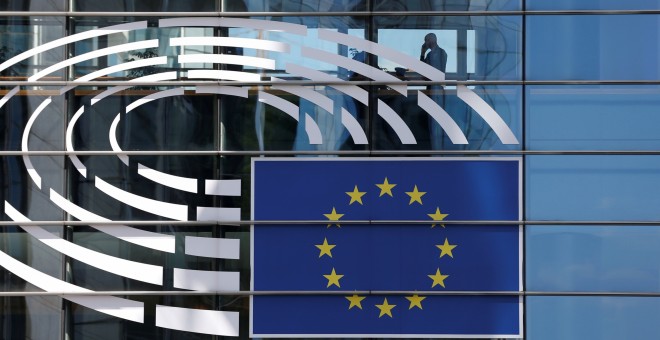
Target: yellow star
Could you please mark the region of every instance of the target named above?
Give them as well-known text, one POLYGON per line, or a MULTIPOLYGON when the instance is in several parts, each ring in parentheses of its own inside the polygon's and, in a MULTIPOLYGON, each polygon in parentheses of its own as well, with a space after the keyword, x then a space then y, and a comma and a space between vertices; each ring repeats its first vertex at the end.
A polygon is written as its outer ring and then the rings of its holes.
POLYGON ((409 205, 410 205, 415 202, 417 202, 421 205, 422 204, 421 197, 427 193, 418 191, 418 189, 416 185, 415 184, 414 189, 412 192, 406 192, 406 194, 410 196, 410 200, 409 205))
POLYGON ((387 176, 384 181, 384 183, 380 184, 376 184, 377 187, 381 189, 379 196, 380 197, 384 195, 384 194, 388 194, 389 196, 393 197, 392 190, 392 188, 396 186, 398 184, 390 184, 388 181, 387 176))
POLYGON ((357 307, 362 310, 361 301, 365 299, 367 297, 361 297, 357 295, 352 295, 354 296, 347 296, 346 299, 348 299, 350 301, 349 310, 354 307, 357 307))
POLYGON ((319 258, 323 256, 323 255, 327 255, 332 258, 332 255, 331 250, 337 245, 334 245, 328 244, 327 238, 324 238, 324 240, 323 244, 319 245, 315 245, 320 251, 319 258))
POLYGON ((415 295, 408 297, 404 297, 411 302, 410 303, 409 309, 412 309, 413 307, 417 307, 420 309, 422 309, 421 301, 422 301, 427 298, 426 297, 422 297, 415 294, 415 295))
MULTIPOLYGON (((436 207, 436 212, 433 214, 426 214, 430 217, 435 221, 440 221, 445 220, 443 219, 449 215, 447 214, 442 214, 440 211, 439 206, 437 209, 436 207)), ((444 228, 446 226, 443 224, 440 225, 444 228)), ((435 227, 435 224, 434 224, 430 227, 435 227)))
POLYGON ((439 269, 439 267, 434 275, 429 275, 427 276, 433 280, 432 288, 438 285, 443 286, 441 287, 445 288, 444 281, 450 275, 442 275, 439 269))
POLYGON ((384 300, 384 303, 380 305, 376 305, 376 306, 380 311, 379 318, 383 316, 383 315, 387 315, 392 318, 393 317, 391 311, 396 305, 389 305, 386 297, 384 300))
POLYGON ((340 287, 339 280, 345 275, 342 275, 336 274, 335 270, 333 267, 331 274, 326 275, 322 275, 328 280, 327 288, 328 288, 332 285, 337 285, 335 286, 340 287))
POLYGON ((436 245, 441 251, 440 258, 444 256, 444 255, 448 255, 453 258, 452 250, 456 247, 458 246, 456 245, 451 245, 448 243, 448 239, 446 238, 443 245, 436 245))
MULTIPOLYGON (((333 221, 337 221, 345 214, 338 214, 336 211, 335 207, 333 207, 332 212, 329 214, 323 214, 328 220, 333 221)), ((327 226, 329 227, 333 224, 329 224, 327 226)), ((339 227, 341 226, 339 224, 335 224, 339 227)))
POLYGON ((362 205, 363 204, 362 200, 362 196, 366 194, 366 192, 362 192, 358 191, 358 188, 355 184, 354 191, 350 192, 346 192, 350 197, 351 199, 349 205, 350 205, 355 202, 357 202, 362 205))

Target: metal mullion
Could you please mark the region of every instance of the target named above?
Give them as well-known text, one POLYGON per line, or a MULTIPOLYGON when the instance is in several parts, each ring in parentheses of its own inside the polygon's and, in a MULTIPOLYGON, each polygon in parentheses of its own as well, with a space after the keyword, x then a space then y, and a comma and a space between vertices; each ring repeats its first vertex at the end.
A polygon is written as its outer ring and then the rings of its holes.
MULTIPOLYGON (((24 222, 10 221, 0 221, 0 227, 21 225, 26 226, 56 226, 60 225, 73 226, 101 225, 106 226, 123 226, 127 225, 138 226, 162 225, 183 226, 212 226, 249 227, 256 225, 267 227, 274 227, 282 225, 291 226, 306 226, 311 224, 325 225, 331 221, 325 220, 247 220, 225 221, 179 221, 157 220, 131 220, 97 221, 88 220, 84 221, 63 221, 28 221, 24 222)), ((441 224, 450 225, 474 225, 495 227, 516 225, 529 226, 599 226, 639 226, 660 227, 660 221, 647 220, 643 221, 625 220, 526 220, 519 221, 514 220, 443 220, 441 224)), ((339 220, 339 224, 367 227, 375 225, 428 225, 435 221, 427 220, 339 220)))
POLYGON ((660 150, 346 150, 326 151, 316 150, 298 151, 286 150, 242 151, 220 150, 193 151, 181 150, 149 150, 121 151, 98 150, 74 151, 0 151, 0 156, 68 156, 72 155, 85 156, 111 156, 115 155, 136 156, 273 156, 312 155, 318 156, 327 155, 378 156, 414 156, 445 155, 463 156, 496 155, 508 156, 527 155, 552 155, 575 156, 630 155, 653 156, 660 155, 660 150))
MULTIPOLYGON (((451 86, 462 85, 578 85, 660 85, 660 79, 656 80, 450 80, 440 81, 418 80, 410 80, 403 82, 377 81, 346 81, 337 79, 337 81, 286 80, 286 85, 316 86, 331 85, 383 86, 397 85, 418 86, 441 85, 451 86)), ((248 82, 226 81, 196 81, 186 80, 151 82, 140 82, 125 80, 95 81, 82 82, 64 81, 38 81, 0 80, 0 87, 19 86, 72 86, 76 87, 97 86, 117 86, 121 85, 140 86, 193 86, 216 85, 245 86, 259 86, 282 85, 282 81, 262 81, 248 82)))

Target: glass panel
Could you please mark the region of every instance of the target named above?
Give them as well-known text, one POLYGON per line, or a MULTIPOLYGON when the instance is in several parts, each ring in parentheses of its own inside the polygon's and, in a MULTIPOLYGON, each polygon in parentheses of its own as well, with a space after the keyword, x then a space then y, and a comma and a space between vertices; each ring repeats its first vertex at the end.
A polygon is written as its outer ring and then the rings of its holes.
POLYGON ((366 11, 366 0, 347 0, 343 1, 323 0, 271 0, 267 1, 259 0, 233 0, 231 1, 225 1, 224 11, 231 12, 326 12, 349 11, 366 11))
POLYGON ((465 1, 445 0, 373 0, 372 11, 463 11, 486 11, 509 10, 521 10, 521 0, 469 0, 465 1))
POLYGON ((527 311, 526 315, 527 337, 531 339, 565 339, 569 340, 586 339, 604 339, 608 340, 625 339, 639 339, 648 338, 660 333, 660 325, 657 321, 657 316, 660 312, 660 299, 656 298, 626 297, 527 297, 527 311))
MULTIPOLYGON (((394 16, 375 16, 375 27, 376 41, 381 45, 386 46, 442 70, 446 64, 446 79, 471 80, 514 80, 521 79, 521 61, 522 21, 520 16, 422 16, 416 17, 394 16), (432 42, 428 45, 427 38, 432 33, 437 44, 432 42), (440 58, 435 55, 447 55, 440 58), (434 62, 434 58, 440 60, 434 62)), ((401 65, 387 54, 381 51, 376 53, 378 66, 391 72, 400 68, 406 79, 424 79, 412 67, 408 65, 401 65)))
POLYGON ((551 156, 527 156, 526 179, 526 200, 527 218, 531 220, 566 220, 619 221, 623 220, 650 221, 660 220, 660 210, 656 209, 660 202, 660 156, 551 156))
POLYGON ((443 89, 433 86, 429 88, 411 86, 406 98, 389 89, 380 89, 378 99, 379 103, 378 114, 372 113, 374 141, 374 148, 389 150, 393 149, 448 150, 483 150, 520 149, 521 131, 521 86, 474 86, 458 89, 454 86, 448 86, 443 89), (385 105, 401 115, 402 121, 412 134, 416 143, 407 145, 403 143, 407 132, 405 128, 397 126, 395 120, 386 121, 381 114, 385 105), (485 111, 475 103, 483 101, 487 103, 495 113, 485 111), (442 115, 437 106, 447 112, 447 116, 442 115), (496 119, 501 119, 502 125, 493 124, 496 119))
POLYGON ((656 0, 629 0, 625 1, 613 0, 557 0, 553 1, 537 0, 526 0, 526 10, 656 10, 660 9, 660 3, 656 0))
POLYGON ((66 0, 6 0, 0 3, 0 11, 64 11, 66 7, 66 0))
MULTIPOLYGON (((55 296, 34 296, 32 297, 4 297, 0 298, 0 335, 6 339, 61 339, 62 329, 62 298, 55 296)), ((0 272, 0 281, 5 283, 4 272, 0 272)))
POLYGON ((527 144, 529 148, 539 150, 657 150, 660 146, 660 141, 656 128, 660 122, 660 116, 657 109, 660 104, 660 87, 653 85, 644 86, 630 85, 616 85, 580 86, 564 85, 560 86, 528 86, 526 90, 527 118, 527 144))
POLYGON ((660 69, 657 61, 660 48, 660 15, 554 15, 552 16, 529 16, 527 20, 526 41, 526 78, 532 80, 660 80, 660 69))
POLYGON ((528 226, 526 230, 526 288, 532 291, 572 291, 633 292, 657 292, 660 288, 660 266, 656 260, 660 255, 660 249, 656 246, 660 240, 660 227, 614 226, 528 226))
POLYGON ((74 0, 73 5, 73 10, 78 11, 88 11, 92 12, 96 11, 119 12, 141 12, 152 11, 156 12, 160 11, 165 12, 191 12, 216 11, 216 6, 215 1, 203 0, 172 1, 166 0, 120 0, 102 1, 74 0))

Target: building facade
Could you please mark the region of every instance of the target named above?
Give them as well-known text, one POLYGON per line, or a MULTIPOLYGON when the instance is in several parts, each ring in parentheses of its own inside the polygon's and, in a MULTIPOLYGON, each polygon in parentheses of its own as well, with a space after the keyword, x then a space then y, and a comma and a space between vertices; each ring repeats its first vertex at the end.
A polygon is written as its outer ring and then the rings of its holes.
MULTIPOLYGON (((509 336, 533 339, 653 339, 660 333, 660 105, 660 2, 651 0, 462 0, 188 0, 4 0, 0 5, 0 146, 2 213, 0 240, 0 337, 6 339, 193 339, 251 337, 252 240, 254 158, 396 160, 416 159, 519 160, 521 165, 519 193, 520 218, 507 220, 457 220, 449 210, 428 215, 449 229, 482 225, 520 224, 519 289, 482 292, 434 288, 435 295, 518 296, 521 308, 519 333, 509 336)), ((338 216, 334 210, 308 224, 324 226, 338 216)), ((333 337, 350 336, 339 323, 333 337)), ((275 221, 304 227, 297 218, 275 221)), ((420 337, 403 332, 390 337, 420 337)), ((291 297, 306 294, 292 289, 291 297)))

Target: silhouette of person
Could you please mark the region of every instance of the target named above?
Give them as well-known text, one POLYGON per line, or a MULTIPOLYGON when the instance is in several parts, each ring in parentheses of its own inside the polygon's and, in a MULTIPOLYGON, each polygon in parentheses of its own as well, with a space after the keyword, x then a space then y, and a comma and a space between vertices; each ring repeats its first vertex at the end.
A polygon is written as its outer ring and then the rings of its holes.
MULTIPOLYGON (((421 46, 420 61, 432 66, 440 71, 445 72, 447 63, 447 52, 439 46, 437 42, 437 37, 434 33, 430 33, 425 36, 423 45, 421 46)), ((431 137, 430 138, 432 149, 442 149, 444 145, 452 144, 447 140, 445 143, 444 139, 447 139, 437 122, 430 118, 429 119, 431 137)), ((442 85, 429 85, 427 89, 432 100, 442 107, 444 108, 445 104, 444 90, 442 85)))

